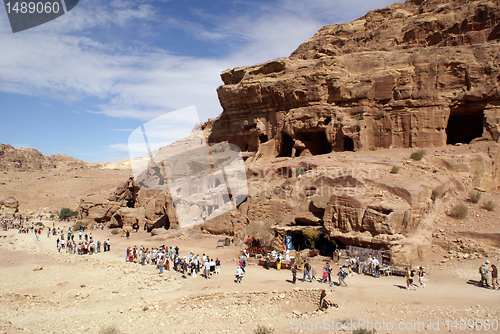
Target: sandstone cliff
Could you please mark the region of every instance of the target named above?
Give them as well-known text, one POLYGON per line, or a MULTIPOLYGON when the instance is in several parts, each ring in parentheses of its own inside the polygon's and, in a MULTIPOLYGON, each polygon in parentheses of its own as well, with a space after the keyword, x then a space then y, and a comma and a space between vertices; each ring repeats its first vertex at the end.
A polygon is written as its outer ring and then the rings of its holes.
POLYGON ((499 137, 500 93, 500 4, 496 1, 413 0, 394 4, 386 8, 372 11, 351 23, 324 27, 312 38, 304 43, 287 58, 278 59, 262 64, 228 70, 221 74, 224 85, 217 89, 223 112, 218 119, 206 125, 211 128, 210 142, 226 141, 238 145, 242 151, 257 152, 265 142, 272 142, 265 148, 269 155, 286 157, 323 154, 335 151, 367 150, 372 147, 398 148, 419 147, 435 147, 458 143, 467 143, 476 138, 483 137, 497 141, 499 137))

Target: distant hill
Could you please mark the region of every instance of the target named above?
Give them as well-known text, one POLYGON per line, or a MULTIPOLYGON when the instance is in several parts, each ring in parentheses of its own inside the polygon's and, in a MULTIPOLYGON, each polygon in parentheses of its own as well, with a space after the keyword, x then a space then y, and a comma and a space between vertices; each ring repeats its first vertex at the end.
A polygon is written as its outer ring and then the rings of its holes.
POLYGON ((44 155, 36 149, 28 148, 19 148, 17 149, 10 145, 0 144, 0 169, 3 171, 36 171, 52 169, 62 166, 89 166, 94 165, 81 160, 73 158, 64 154, 44 155))

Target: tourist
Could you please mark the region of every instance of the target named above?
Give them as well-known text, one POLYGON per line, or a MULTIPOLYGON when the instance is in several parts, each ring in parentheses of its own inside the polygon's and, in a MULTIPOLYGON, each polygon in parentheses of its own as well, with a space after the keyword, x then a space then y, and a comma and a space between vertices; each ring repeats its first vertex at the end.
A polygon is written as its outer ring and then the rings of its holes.
POLYGON ((372 260, 372 265, 371 263, 373 275, 378 278, 379 276, 379 262, 377 258, 375 256, 372 260))
POLYGON ((424 269, 422 266, 420 266, 418 271, 418 275, 420 287, 425 287, 425 284, 423 283, 424 269))
POLYGON ((205 278, 207 279, 211 278, 209 277, 210 273, 210 263, 208 257, 207 257, 204 263, 205 274, 205 278))
POLYGON ((293 284, 296 284, 297 269, 296 264, 293 264, 291 269, 292 273, 292 276, 293 284))
POLYGON ((346 270, 345 272, 342 266, 340 267, 339 268, 339 272, 337 274, 339 278, 339 286, 342 287, 344 286, 347 287, 347 284, 345 283, 345 279, 347 275, 346 270))
POLYGON ((277 271, 280 271, 281 269, 281 255, 279 252, 276 260, 276 267, 277 271))
POLYGON ((241 267, 239 267, 237 268, 236 277, 236 283, 241 283, 244 272, 243 272, 241 267))
POLYGON ((290 261, 289 250, 290 249, 286 249, 285 254, 285 261, 290 261))
POLYGON ((409 290, 410 285, 414 287, 416 291, 417 286, 413 282, 413 273, 411 269, 412 268, 407 267, 405 268, 406 272, 406 280, 407 286, 406 290, 409 290))
POLYGON ((500 287, 498 281, 498 270, 496 266, 497 265, 492 264, 491 267, 492 267, 491 272, 492 281, 491 283, 493 290, 495 290, 497 286, 499 291, 500 289, 500 287))
MULTIPOLYGON (((220 274, 220 261, 218 257, 217 257, 215 262, 216 268, 215 266, 216 270, 216 274, 220 274)), ((193 263, 194 265, 194 262, 193 263)))
POLYGON ((328 270, 326 264, 323 268, 323 272, 322 277, 320 281, 320 283, 326 283, 328 280, 328 270))
POLYGON ((311 271, 312 280, 316 280, 316 269, 314 265, 313 264, 311 271))
POLYGON ((310 264, 306 261, 306 263, 304 265, 304 273, 303 277, 302 282, 305 282, 305 277, 308 276, 310 282, 312 282, 312 280, 309 272, 311 268, 310 264))
POLYGON ((328 282, 330 283, 332 282, 331 277, 331 273, 333 269, 330 265, 328 261, 326 264, 328 277, 328 282))
POLYGON ((246 261, 245 257, 243 256, 242 256, 240 261, 241 263, 241 267, 243 272, 245 273, 246 261))
POLYGON ((481 275, 481 279, 480 286, 489 288, 489 260, 486 260, 484 264, 479 268, 479 272, 481 275))

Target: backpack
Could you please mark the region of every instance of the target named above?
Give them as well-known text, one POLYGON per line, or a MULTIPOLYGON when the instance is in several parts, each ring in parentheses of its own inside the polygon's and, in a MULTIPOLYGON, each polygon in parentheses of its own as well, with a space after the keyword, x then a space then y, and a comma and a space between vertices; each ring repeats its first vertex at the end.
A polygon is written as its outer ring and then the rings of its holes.
POLYGON ((305 264, 305 268, 308 272, 311 268, 311 267, 309 263, 307 263, 305 264))

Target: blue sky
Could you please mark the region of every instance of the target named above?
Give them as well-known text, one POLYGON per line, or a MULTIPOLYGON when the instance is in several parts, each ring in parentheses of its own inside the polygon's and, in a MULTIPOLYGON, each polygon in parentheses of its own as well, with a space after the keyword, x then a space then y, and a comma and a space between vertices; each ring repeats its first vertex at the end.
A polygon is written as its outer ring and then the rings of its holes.
POLYGON ((222 112, 215 89, 222 84, 220 73, 225 69, 250 65, 281 57, 286 57, 324 25, 349 22, 364 15, 367 11, 389 5, 393 1, 381 0, 355 0, 351 1, 323 0, 234 1, 212 0, 80 0, 79 4, 71 11, 55 20, 34 28, 13 34, 10 28, 5 7, 0 8, 0 143, 21 147, 32 147, 47 155, 61 153, 90 162, 117 161, 128 157, 127 142, 131 132, 149 120, 175 110, 195 105, 202 122, 222 112))

